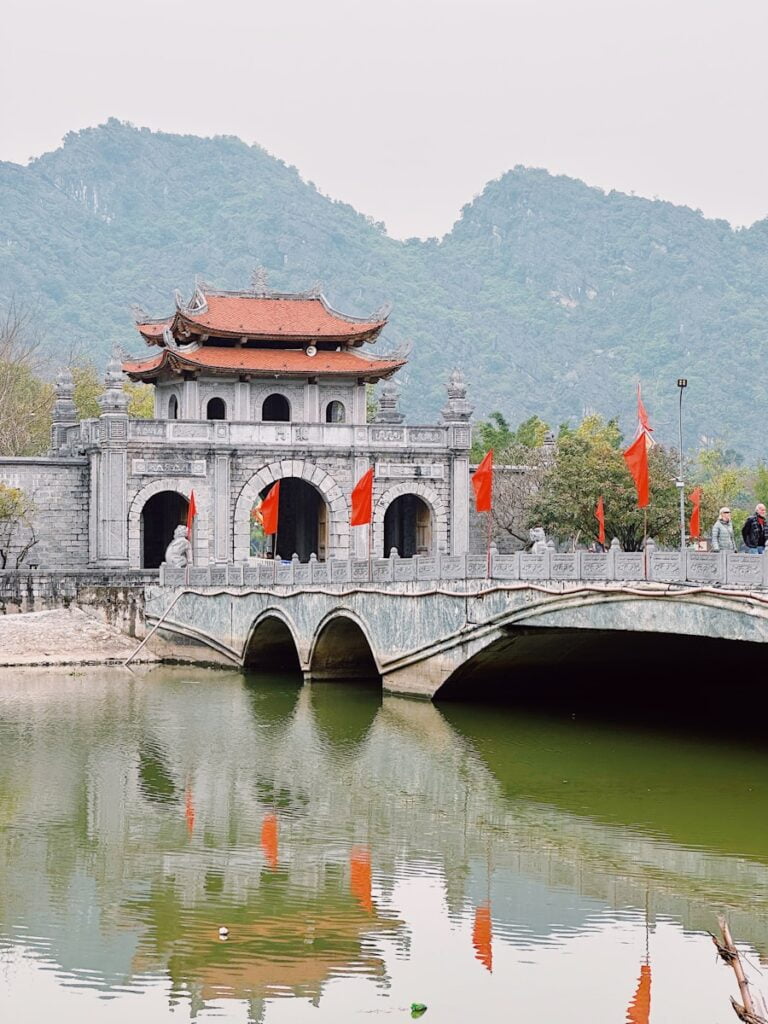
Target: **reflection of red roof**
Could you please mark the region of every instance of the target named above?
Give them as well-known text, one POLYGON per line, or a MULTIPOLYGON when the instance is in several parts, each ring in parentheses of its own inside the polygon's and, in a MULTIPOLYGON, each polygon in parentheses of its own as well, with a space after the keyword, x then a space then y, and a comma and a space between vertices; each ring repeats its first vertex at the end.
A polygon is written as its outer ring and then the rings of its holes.
POLYGON ((204 293, 200 292, 188 307, 181 305, 174 317, 155 322, 147 321, 137 325, 141 334, 150 342, 160 341, 165 327, 171 327, 174 335, 182 340, 185 332, 222 337, 246 337, 263 340, 274 339, 346 341, 356 343, 374 339, 386 323, 386 318, 368 320, 344 315, 333 310, 322 296, 290 295, 272 295, 262 296, 243 293, 204 293))
POLYGON ((123 363, 123 371, 138 380, 154 380, 166 366, 177 370, 201 368, 232 374, 318 376, 329 374, 355 376, 375 380, 387 377, 405 364, 403 360, 369 359, 350 351, 319 351, 312 358, 302 349, 229 348, 210 346, 201 346, 191 352, 179 352, 166 349, 156 356, 145 360, 128 360, 123 363))

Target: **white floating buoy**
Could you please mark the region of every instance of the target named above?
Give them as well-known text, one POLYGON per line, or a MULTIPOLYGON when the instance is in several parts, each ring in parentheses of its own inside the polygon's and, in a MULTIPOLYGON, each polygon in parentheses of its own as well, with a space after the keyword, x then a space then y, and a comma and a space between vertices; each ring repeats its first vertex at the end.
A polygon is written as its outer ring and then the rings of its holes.
POLYGON ((229 933, 229 929, 225 926, 221 926, 218 933, 221 940, 227 940, 229 933))

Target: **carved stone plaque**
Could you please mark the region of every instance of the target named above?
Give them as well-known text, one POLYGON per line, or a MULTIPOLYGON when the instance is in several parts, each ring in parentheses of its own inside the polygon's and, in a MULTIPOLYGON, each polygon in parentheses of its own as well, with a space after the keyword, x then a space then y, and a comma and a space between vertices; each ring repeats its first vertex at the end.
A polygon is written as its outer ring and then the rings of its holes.
POLYGON ((551 575, 553 579, 578 579, 578 557, 575 553, 565 554, 553 552, 551 555, 551 575))
POLYGON ((410 443, 415 444, 419 443, 440 444, 443 440, 443 431, 439 428, 410 428, 408 432, 408 439, 410 443))
POLYGON ((169 476, 206 476, 206 460, 163 460, 133 459, 131 468, 134 475, 169 476))
POLYGON ((403 582, 416 580, 416 566, 414 560, 409 557, 404 559, 395 559, 393 567, 394 569, 394 580, 403 582))
POLYGON ((372 427, 370 431, 371 439, 372 443, 402 443, 404 440, 404 429, 398 428, 372 427))
POLYGON ((547 569, 547 554, 520 553, 519 557, 520 567, 520 579, 526 580, 546 579, 548 574, 547 569))
POLYGON ((593 552, 582 552, 580 556, 581 562, 581 578, 585 580, 597 580, 606 579, 608 575, 608 555, 605 553, 593 552))
POLYGON ((431 479, 438 479, 444 477, 444 466, 440 464, 377 462, 375 472, 377 477, 389 478, 412 479, 426 478, 431 479))

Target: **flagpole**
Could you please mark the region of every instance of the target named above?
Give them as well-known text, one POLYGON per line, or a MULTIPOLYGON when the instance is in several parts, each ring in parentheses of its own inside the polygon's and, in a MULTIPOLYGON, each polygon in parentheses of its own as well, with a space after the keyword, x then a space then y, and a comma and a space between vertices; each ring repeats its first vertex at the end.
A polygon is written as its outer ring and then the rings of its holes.
POLYGON ((644 575, 647 580, 648 571, 647 538, 647 506, 643 510, 644 514, 643 537, 644 568, 644 575))
POLYGON ((487 517, 487 558, 486 575, 489 579, 491 575, 491 554, 492 532, 492 513, 490 510, 486 513, 487 517))

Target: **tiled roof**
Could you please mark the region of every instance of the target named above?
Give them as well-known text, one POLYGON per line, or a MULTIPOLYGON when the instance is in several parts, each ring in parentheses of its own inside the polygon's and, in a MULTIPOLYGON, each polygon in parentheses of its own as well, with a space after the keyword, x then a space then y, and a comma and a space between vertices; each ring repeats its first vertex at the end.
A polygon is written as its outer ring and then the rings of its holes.
POLYGON ((160 340, 165 327, 192 328, 193 332, 219 336, 245 336, 264 339, 286 338, 290 339, 373 340, 385 324, 387 318, 366 320, 345 316, 334 311, 321 296, 309 297, 302 295, 261 296, 238 293, 204 293, 205 304, 200 308, 182 306, 174 318, 162 321, 138 323, 138 329, 147 340, 160 340))
POLYGON ((403 360, 369 359, 350 351, 320 351, 314 356, 310 356, 302 349, 225 348, 216 346, 202 346, 191 352, 173 352, 168 349, 148 360, 128 360, 123 363, 123 371, 136 378, 153 379, 167 363, 180 368, 203 369, 234 374, 305 376, 344 375, 380 379, 389 376, 405 364, 403 360))

